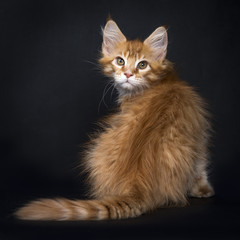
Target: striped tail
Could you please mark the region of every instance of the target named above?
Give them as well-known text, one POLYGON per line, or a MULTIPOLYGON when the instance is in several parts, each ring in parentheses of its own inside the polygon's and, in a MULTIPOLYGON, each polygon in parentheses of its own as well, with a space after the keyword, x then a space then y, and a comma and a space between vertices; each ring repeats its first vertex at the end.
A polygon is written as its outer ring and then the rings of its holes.
POLYGON ((55 199, 41 199, 31 202, 18 210, 15 214, 16 217, 23 220, 55 220, 59 221, 74 220, 93 220, 116 219, 120 219, 127 218, 136 217, 140 215, 146 211, 146 209, 142 203, 138 200, 128 197, 111 197, 100 200, 72 200, 59 198, 55 199))

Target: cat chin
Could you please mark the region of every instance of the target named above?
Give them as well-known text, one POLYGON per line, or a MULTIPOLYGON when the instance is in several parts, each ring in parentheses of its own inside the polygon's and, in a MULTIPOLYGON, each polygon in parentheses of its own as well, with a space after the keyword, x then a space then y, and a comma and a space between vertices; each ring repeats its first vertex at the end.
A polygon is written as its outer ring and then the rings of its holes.
POLYGON ((115 85, 121 96, 122 95, 128 95, 133 93, 131 92, 135 92, 136 88, 133 84, 128 81, 124 79, 125 80, 121 79, 116 79, 115 77, 115 81, 116 85, 115 85))
POLYGON ((116 84, 116 88, 119 94, 119 96, 123 97, 126 96, 133 96, 137 92, 133 85, 132 85, 129 83, 125 83, 117 85, 116 84))
MULTIPOLYGON (((128 79, 121 78, 114 76, 114 80, 116 89, 118 90, 119 96, 124 97, 131 97, 141 92, 143 92, 144 89, 148 87, 148 85, 146 84, 142 85, 138 83, 136 85, 137 79, 131 79, 131 78, 127 80, 128 79)), ((144 79, 140 79, 143 81, 144 81, 144 79)), ((140 81, 139 79, 138 81, 140 81)))
POLYGON ((127 82, 123 82, 125 83, 119 83, 115 84, 115 86, 119 94, 119 96, 124 97, 132 97, 138 94, 143 92, 144 90, 144 89, 148 88, 148 87, 147 83, 146 85, 136 85, 138 86, 131 84, 133 83, 127 82))
POLYGON ((129 90, 133 90, 134 88, 134 87, 131 83, 127 82, 121 84, 121 88, 129 90))

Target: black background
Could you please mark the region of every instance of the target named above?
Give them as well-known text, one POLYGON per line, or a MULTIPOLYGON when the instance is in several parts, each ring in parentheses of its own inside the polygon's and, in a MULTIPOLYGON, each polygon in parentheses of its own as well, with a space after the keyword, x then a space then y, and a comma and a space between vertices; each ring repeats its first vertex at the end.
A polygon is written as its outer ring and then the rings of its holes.
POLYGON ((157 239, 234 239, 238 237, 240 196, 239 185, 239 125, 240 121, 239 108, 239 12, 238 1, 193 1, 189 0, 129 1, 32 1, 1 1, 0 0, 0 56, 1 60, 0 81, 1 104, 0 108, 1 118, 1 134, 0 138, 1 156, 0 179, 1 205, 1 228, 0 239, 69 239, 73 238, 120 239, 132 238, 157 239), (94 124, 115 106, 116 92, 107 86, 108 80, 101 74, 97 62, 101 48, 101 25, 103 28, 109 13, 129 39, 137 38, 144 39, 160 25, 168 25, 169 44, 167 58, 175 63, 179 76, 195 88, 208 101, 213 117, 214 133, 211 150, 212 164, 210 168, 210 178, 216 191, 216 196, 210 199, 202 200, 191 199, 189 207, 177 209, 161 209, 136 219, 116 221, 52 223, 26 222, 14 220, 11 216, 12 211, 27 201, 39 197, 51 197, 60 196, 74 198, 83 197, 85 192, 84 176, 79 174, 77 167, 79 161, 78 154, 82 145, 88 138, 88 134, 98 127, 94 124), (106 93, 103 101, 104 88, 106 93))

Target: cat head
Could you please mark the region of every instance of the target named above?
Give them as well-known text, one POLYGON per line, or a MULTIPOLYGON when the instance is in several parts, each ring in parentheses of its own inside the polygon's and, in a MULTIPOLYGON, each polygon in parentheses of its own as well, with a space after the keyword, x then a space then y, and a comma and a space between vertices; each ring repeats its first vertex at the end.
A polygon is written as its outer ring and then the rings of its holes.
POLYGON ((163 27, 158 27, 145 41, 135 40, 127 40, 126 38, 113 20, 109 20, 106 24, 103 30, 102 57, 100 60, 104 73, 114 80, 114 84, 121 96, 131 96, 151 86, 152 83, 159 80, 161 72, 162 72, 165 66, 165 58, 167 50, 167 30, 163 27))

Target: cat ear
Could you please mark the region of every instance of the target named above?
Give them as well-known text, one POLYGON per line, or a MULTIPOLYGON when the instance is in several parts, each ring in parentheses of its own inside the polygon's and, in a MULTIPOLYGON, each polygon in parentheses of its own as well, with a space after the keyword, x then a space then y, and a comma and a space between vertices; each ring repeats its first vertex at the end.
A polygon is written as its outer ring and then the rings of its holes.
POLYGON ((168 40, 167 33, 166 29, 163 27, 159 27, 143 42, 150 47, 153 51, 157 60, 159 61, 163 61, 165 58, 166 57, 168 40))
POLYGON ((115 47, 118 43, 126 41, 126 38, 113 20, 109 20, 106 24, 104 29, 103 30, 103 38, 102 51, 104 55, 110 55, 113 51, 115 47))

